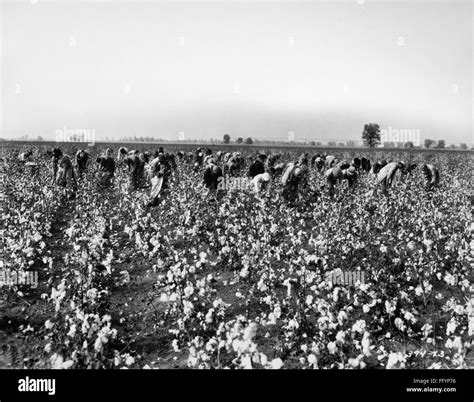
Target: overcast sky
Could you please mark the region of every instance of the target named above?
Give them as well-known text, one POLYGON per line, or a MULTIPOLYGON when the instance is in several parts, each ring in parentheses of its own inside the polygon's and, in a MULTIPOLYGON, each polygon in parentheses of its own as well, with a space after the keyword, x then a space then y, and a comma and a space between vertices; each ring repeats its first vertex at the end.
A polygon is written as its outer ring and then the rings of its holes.
POLYGON ((4 0, 2 4, 2 136, 9 138, 24 135, 53 138, 58 128, 94 129, 98 137, 149 136, 177 139, 181 131, 186 138, 221 138, 225 132, 233 137, 286 138, 293 131, 296 139, 360 139, 363 123, 376 122, 386 128, 419 129, 423 138, 446 139, 448 143, 473 143, 473 7, 471 1, 350 1, 340 2, 304 1, 227 2, 219 1, 24 1, 4 0))

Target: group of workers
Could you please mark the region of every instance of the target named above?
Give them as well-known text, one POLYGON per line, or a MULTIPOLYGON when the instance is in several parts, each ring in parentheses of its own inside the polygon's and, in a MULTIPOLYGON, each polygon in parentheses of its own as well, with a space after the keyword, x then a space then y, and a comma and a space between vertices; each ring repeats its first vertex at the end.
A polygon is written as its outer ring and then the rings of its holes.
MULTIPOLYGON (((365 157, 360 158, 356 157, 349 162, 330 155, 315 154, 309 161, 309 154, 302 154, 296 162, 285 163, 280 162, 281 154, 261 154, 249 160, 247 178, 250 182, 250 186, 258 196, 263 192, 269 191, 272 182, 279 178, 283 186, 282 196, 286 199, 292 201, 309 187, 309 173, 312 168, 325 179, 322 188, 326 188, 330 196, 333 196, 338 185, 344 183, 350 188, 354 187, 360 174, 371 171, 376 177, 376 183, 386 195, 394 180, 398 171, 403 175, 407 175, 416 168, 417 164, 408 164, 402 161, 380 160, 373 164, 365 157)), ((156 206, 169 188, 169 181, 173 171, 177 166, 175 155, 166 153, 162 146, 152 154, 120 147, 115 160, 113 150, 109 148, 94 159, 97 165, 96 180, 99 188, 106 188, 112 185, 117 168, 123 168, 129 175, 130 188, 134 190, 151 187, 149 206, 156 206)), ((246 160, 239 152, 227 153, 220 151, 215 153, 210 149, 199 148, 194 152, 178 152, 176 156, 181 163, 192 164, 192 170, 197 173, 203 171, 203 183, 211 192, 221 189, 220 184, 227 177, 238 176, 246 165, 246 160)), ((73 196, 77 190, 78 183, 87 171, 91 158, 88 150, 80 149, 76 152, 73 163, 70 156, 57 147, 52 150, 52 183, 61 187, 70 188, 73 196)), ((427 191, 439 185, 440 177, 438 169, 432 164, 425 164, 421 167, 425 177, 427 191)), ((21 163, 35 167, 32 150, 20 154, 18 158, 21 163)))

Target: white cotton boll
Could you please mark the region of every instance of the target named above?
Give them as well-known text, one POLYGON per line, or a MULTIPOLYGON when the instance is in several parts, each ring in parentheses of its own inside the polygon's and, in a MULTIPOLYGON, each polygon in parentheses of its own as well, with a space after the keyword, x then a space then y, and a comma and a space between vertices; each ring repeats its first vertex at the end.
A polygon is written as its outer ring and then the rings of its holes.
POLYGON ((456 329, 458 324, 455 318, 454 317, 447 323, 446 333, 448 336, 454 333, 456 329))
POLYGON ((343 321, 347 319, 347 314, 344 310, 340 310, 342 311, 339 311, 338 316, 338 320, 342 322, 343 321))
POLYGON ((213 320, 213 317, 214 309, 211 308, 207 313, 205 317, 205 321, 207 324, 211 324, 213 320))
POLYGON ((395 326, 401 331, 404 331, 406 329, 406 325, 405 325, 403 320, 401 318, 397 317, 394 322, 395 326))
POLYGON ((246 278, 248 276, 249 272, 249 267, 248 266, 244 267, 240 272, 240 275, 242 278, 246 278))
POLYGON ((258 325, 255 323, 251 323, 244 331, 243 338, 248 341, 252 340, 255 336, 257 332, 258 325))
POLYGON ((275 358, 277 359, 273 359, 270 363, 272 369, 281 369, 283 366, 283 361, 279 358, 275 358))
POLYGON ((69 360, 67 361, 62 364, 62 368, 64 369, 68 369, 72 367, 74 365, 74 361, 73 360, 69 360))
POLYGON ((329 350, 330 354, 334 354, 336 352, 337 348, 336 343, 334 342, 329 342, 327 345, 327 349, 329 350))
POLYGON ((281 308, 278 304, 277 307, 276 305, 273 312, 276 319, 280 318, 281 314, 281 308))
POLYGON ((192 286, 188 286, 184 289, 184 293, 186 297, 190 297, 194 292, 194 288, 192 286))
POLYGON ((317 364, 317 357, 313 354, 309 354, 311 355, 308 355, 307 359, 309 364, 313 365, 311 366, 316 366, 317 364))
POLYGON ((59 355, 55 353, 51 356, 50 361, 53 369, 61 369, 64 361, 62 355, 59 355))
POLYGON ((364 332, 366 325, 365 321, 363 320, 357 320, 355 324, 353 324, 352 329, 353 332, 357 332, 362 334, 364 332))
POLYGON ((386 367, 388 369, 393 369, 398 362, 399 361, 399 357, 398 353, 393 353, 393 352, 389 354, 389 355, 386 367))
POLYGON ((371 355, 370 348, 370 334, 366 331, 363 336, 362 342, 361 342, 364 355, 366 356, 370 356, 371 355))
POLYGON ((345 336, 345 332, 343 331, 339 331, 336 336, 336 340, 340 342, 340 343, 344 343, 345 336))
POLYGON ((72 337, 74 337, 76 333, 76 326, 77 325, 73 324, 70 327, 70 329, 68 333, 67 332, 67 336, 72 337))
POLYGON ((180 350, 178 344, 178 340, 174 339, 172 342, 172 347, 175 352, 179 352, 180 350))
POLYGON ((454 286, 456 282, 456 278, 452 275, 449 273, 447 273, 444 278, 445 281, 450 285, 454 286))
POLYGON ((359 365, 359 359, 355 358, 349 358, 348 362, 350 366, 354 367, 352 368, 357 368, 359 365))
POLYGON ((135 359, 132 356, 128 355, 125 362, 127 366, 131 366, 132 365, 135 363, 135 359))
POLYGON ((241 364, 240 364, 243 369, 252 369, 252 366, 251 357, 247 355, 245 356, 243 356, 241 360, 241 364))

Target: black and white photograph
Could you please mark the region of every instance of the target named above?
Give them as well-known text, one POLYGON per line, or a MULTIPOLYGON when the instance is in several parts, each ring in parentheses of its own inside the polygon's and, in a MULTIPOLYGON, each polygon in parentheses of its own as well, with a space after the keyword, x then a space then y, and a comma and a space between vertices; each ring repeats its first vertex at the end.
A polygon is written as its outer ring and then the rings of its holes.
POLYGON ((312 400, 474 401, 474 284, 474 157, 474 2, 470 0, 0 0, 0 400, 164 400, 245 400, 312 400))

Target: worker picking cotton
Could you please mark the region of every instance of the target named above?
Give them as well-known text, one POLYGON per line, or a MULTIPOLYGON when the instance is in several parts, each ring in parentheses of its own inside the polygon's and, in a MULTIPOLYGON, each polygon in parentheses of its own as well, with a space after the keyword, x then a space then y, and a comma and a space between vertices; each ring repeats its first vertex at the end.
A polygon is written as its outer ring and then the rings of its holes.
POLYGON ((114 159, 112 149, 108 148, 105 153, 98 156, 96 162, 98 165, 98 169, 97 178, 99 186, 104 187, 109 187, 112 183, 115 173, 116 164, 114 159))
POLYGON ((390 162, 383 167, 378 173, 377 180, 377 185, 380 185, 384 194, 386 194, 388 189, 392 186, 396 174, 399 169, 403 169, 405 165, 403 162, 390 162))
POLYGON ((439 171, 435 165, 431 164, 424 164, 422 168, 425 177, 426 189, 429 191, 433 190, 433 189, 439 185, 440 179, 439 171))

